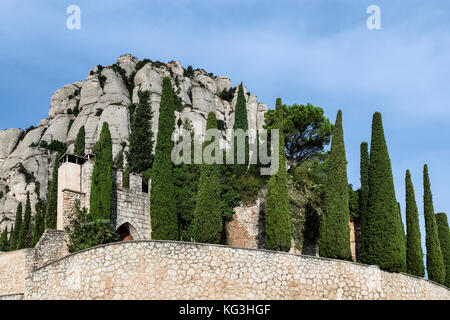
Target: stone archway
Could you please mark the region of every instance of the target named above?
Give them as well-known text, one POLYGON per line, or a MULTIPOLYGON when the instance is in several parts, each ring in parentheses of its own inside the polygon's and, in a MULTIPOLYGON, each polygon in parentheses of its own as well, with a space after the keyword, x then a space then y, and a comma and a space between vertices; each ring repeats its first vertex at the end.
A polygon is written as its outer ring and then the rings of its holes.
POLYGON ((130 223, 126 222, 119 226, 115 232, 119 234, 119 237, 120 241, 124 241, 139 240, 140 238, 135 228, 130 223))

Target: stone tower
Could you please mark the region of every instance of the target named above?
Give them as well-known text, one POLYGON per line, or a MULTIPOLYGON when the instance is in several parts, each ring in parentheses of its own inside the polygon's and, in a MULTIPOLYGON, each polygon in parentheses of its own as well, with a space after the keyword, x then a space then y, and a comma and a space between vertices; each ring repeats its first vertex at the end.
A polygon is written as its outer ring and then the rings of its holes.
MULTIPOLYGON (((113 169, 113 191, 111 220, 115 230, 120 236, 120 240, 146 240, 151 239, 151 232, 150 209, 149 193, 143 191, 142 176, 135 174, 130 174, 130 182, 128 188, 123 187, 122 182, 123 174, 122 170, 113 169)), ((71 154, 66 154, 59 160, 60 164, 58 171, 58 195, 57 218, 57 229, 62 230, 70 224, 70 220, 76 212, 75 207, 75 203, 78 199, 80 206, 89 209, 91 182, 93 167, 93 155, 89 155, 85 157, 76 156, 71 154)))

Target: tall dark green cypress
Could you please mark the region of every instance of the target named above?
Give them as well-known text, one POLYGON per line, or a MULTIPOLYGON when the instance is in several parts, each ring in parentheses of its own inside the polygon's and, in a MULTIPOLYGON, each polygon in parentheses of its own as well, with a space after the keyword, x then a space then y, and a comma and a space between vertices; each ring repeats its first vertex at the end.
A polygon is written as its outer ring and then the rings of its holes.
POLYGON ((95 156, 94 161, 94 166, 92 174, 90 201, 90 215, 93 221, 101 219, 109 220, 111 216, 112 204, 112 188, 113 184, 112 179, 112 165, 113 161, 112 156, 112 141, 108 123, 104 121, 99 139, 95 145, 93 151, 95 156))
POLYGON ((0 251, 9 251, 8 234, 8 227, 6 227, 1 235, 0 240, 0 251))
POLYGON ((444 285, 450 288, 450 231, 448 223, 447 214, 443 213, 436 214, 436 219, 438 231, 438 235, 444 262, 445 268, 445 280, 444 285))
POLYGON ((282 124, 282 107, 281 98, 276 99, 276 122, 274 128, 279 130, 279 150, 272 150, 279 153, 278 159, 274 159, 278 162, 278 171, 272 173, 269 182, 266 210, 266 248, 270 250, 287 251, 291 248, 291 241, 292 237, 291 228, 289 203, 288 188, 288 180, 286 168, 286 156, 284 148, 284 138, 282 124))
POLYGON ((175 128, 174 101, 173 91, 170 78, 167 77, 163 79, 163 83, 160 106, 159 112, 160 112, 158 125, 157 140, 155 151, 155 156, 152 171, 151 193, 150 200, 151 204, 150 207, 152 226, 152 239, 169 240, 178 240, 178 220, 176 206, 173 164, 171 159, 171 155, 174 145, 171 137, 175 128))
MULTIPOLYGON (((239 87, 235 111, 235 119, 233 129, 234 130, 242 129, 245 133, 248 131, 248 117, 247 112, 246 101, 242 83, 241 83, 239 87)), ((246 172, 247 170, 249 159, 248 153, 249 151, 249 140, 247 136, 245 139, 245 164, 238 164, 237 162, 238 144, 236 138, 233 145, 234 147, 234 169, 236 176, 238 176, 246 172)))
MULTIPOLYGON (((208 164, 202 163, 200 171, 200 177, 196 204, 194 212, 193 225, 194 240, 197 242, 210 243, 219 243, 220 241, 223 224, 220 207, 221 184, 220 175, 220 168, 218 164, 208 164)), ((217 122, 215 112, 210 112, 208 115, 206 129, 217 129, 217 122)), ((209 145, 213 141, 204 141, 203 150, 209 145)))
POLYGON ((152 150, 153 152, 153 134, 151 128, 152 115, 150 103, 150 91, 139 91, 139 103, 134 112, 131 122, 131 131, 129 139, 129 148, 126 154, 128 172, 141 173, 150 168, 153 161, 152 150))
POLYGON ((13 225, 11 228, 9 240, 8 242, 9 248, 7 251, 10 251, 15 250, 15 243, 13 243, 14 227, 13 225))
POLYGON ((20 228, 18 241, 17 248, 20 249, 29 247, 31 240, 31 209, 30 196, 28 191, 27 194, 27 198, 25 207, 24 218, 20 228))
POLYGON ((421 243, 421 236, 419 222, 418 211, 415 196, 414 188, 412 183, 410 171, 408 169, 406 172, 405 184, 406 188, 406 218, 407 238, 406 249, 407 269, 407 273, 421 277, 424 277, 425 273, 425 269, 423 259, 423 253, 421 243))
POLYGON ((328 169, 327 182, 325 190, 325 196, 324 213, 320 227, 319 250, 319 256, 337 259, 350 260, 350 241, 349 218, 349 198, 347 172, 347 166, 342 121, 342 112, 340 109, 337 114, 332 140, 330 156, 328 162, 328 169))
POLYGON ((64 149, 60 150, 56 156, 53 168, 52 176, 48 183, 48 189, 47 202, 45 210, 45 229, 56 229, 57 219, 57 210, 58 188, 58 171, 60 164, 58 160, 65 154, 67 148, 65 147, 64 149))
MULTIPOLYGON (((369 190, 369 184, 368 180, 369 170, 369 159, 368 142, 362 142, 360 146, 360 179, 361 187, 359 197, 359 214, 361 226, 361 234, 364 233, 364 227, 367 225, 365 220, 367 213, 368 202, 369 190)), ((361 241, 361 253, 365 250, 363 246, 365 244, 361 241)), ((358 255, 358 261, 362 258, 358 255)))
POLYGON ((364 222, 362 237, 364 251, 361 254, 361 259, 364 263, 378 265, 381 269, 394 272, 400 272, 406 270, 406 254, 404 237, 404 233, 396 199, 391 164, 384 134, 381 114, 377 112, 373 115, 369 170, 369 193, 367 213, 364 222))
POLYGON ((22 203, 19 203, 17 207, 15 219, 14 229, 12 234, 11 237, 10 246, 11 250, 13 250, 20 249, 19 244, 19 238, 22 222, 22 218, 23 208, 22 203))
POLYGON ((31 245, 31 247, 35 247, 35 246, 39 240, 45 230, 45 209, 46 205, 44 201, 45 200, 39 199, 37 203, 36 202, 35 211, 36 211, 34 219, 33 231, 33 235, 31 245))
POLYGON ((436 219, 435 217, 429 176, 427 163, 425 164, 423 174, 424 196, 424 211, 426 235, 426 244, 427 252, 426 256, 428 279, 429 279, 441 284, 445 283, 445 269, 442 252, 439 241, 436 219))
POLYGON ((74 154, 80 156, 84 156, 85 154, 85 128, 83 125, 79 130, 75 143, 74 148, 74 154))

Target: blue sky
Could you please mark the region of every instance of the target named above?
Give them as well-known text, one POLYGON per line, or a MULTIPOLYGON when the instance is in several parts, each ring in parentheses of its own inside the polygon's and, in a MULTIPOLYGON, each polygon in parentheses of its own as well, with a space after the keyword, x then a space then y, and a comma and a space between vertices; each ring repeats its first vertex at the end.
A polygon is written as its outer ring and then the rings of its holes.
POLYGON ((359 146, 361 141, 370 141, 371 115, 376 111, 382 112, 386 137, 391 158, 397 195, 404 215, 404 177, 406 168, 411 170, 419 209, 423 238, 422 172, 423 164, 428 162, 436 213, 450 209, 449 163, 450 155, 448 125, 450 118, 450 36, 450 1, 385 0, 358 0, 260 1, 214 0, 90 1, 71 0, 23 1, 3 2, 0 11, 0 129, 34 125, 47 116, 51 94, 65 84, 84 79, 92 66, 112 64, 122 53, 132 53, 138 57, 164 61, 179 60, 185 66, 201 67, 217 75, 228 75, 235 85, 241 81, 272 109, 277 97, 281 97, 284 103, 310 103, 322 107, 333 122, 340 107, 343 111, 349 182, 359 187, 359 146), (366 26, 366 8, 373 4, 380 6, 382 30, 368 30, 366 26), (67 8, 71 3, 81 7, 81 30, 66 29, 67 8))

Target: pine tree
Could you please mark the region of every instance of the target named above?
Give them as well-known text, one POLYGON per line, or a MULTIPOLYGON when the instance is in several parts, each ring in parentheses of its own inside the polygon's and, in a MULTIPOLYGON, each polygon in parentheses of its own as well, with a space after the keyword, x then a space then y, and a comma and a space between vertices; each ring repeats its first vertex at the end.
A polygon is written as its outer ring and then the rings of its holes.
MULTIPOLYGON (((223 224, 220 208, 220 196, 221 192, 220 177, 220 168, 218 164, 208 164, 202 163, 200 171, 200 177, 196 204, 194 213, 193 226, 194 239, 196 242, 211 243, 219 243, 220 241, 223 224)), ((210 112, 208 115, 206 129, 217 129, 217 122, 215 112, 210 112)), ((209 145, 213 141, 204 141, 203 150, 209 145)))
POLYGON ((1 235, 0 240, 0 251, 7 251, 9 250, 8 235, 8 227, 6 227, 1 235))
POLYGON ((411 175, 408 169, 406 173, 405 183, 406 187, 406 216, 407 238, 406 249, 407 269, 407 273, 421 277, 424 277, 425 273, 425 269, 423 259, 423 253, 421 243, 421 236, 419 222, 418 211, 415 198, 414 188, 411 179, 411 175))
POLYGON ((349 219, 349 198, 347 172, 346 166, 347 166, 344 141, 342 121, 342 112, 340 109, 337 114, 332 140, 330 157, 328 161, 328 172, 325 196, 324 213, 320 229, 319 250, 319 256, 345 260, 350 260, 350 242, 349 219))
POLYGON ((362 227, 362 238, 364 251, 361 254, 362 261, 367 264, 373 264, 378 265, 381 269, 394 272, 399 272, 406 269, 406 257, 404 237, 404 233, 395 195, 394 183, 389 155, 384 135, 381 114, 377 112, 373 115, 371 145, 369 165, 369 194, 367 212, 363 220, 364 224, 362 227))
POLYGON ((24 217, 19 233, 18 243, 17 245, 18 249, 26 248, 29 247, 31 239, 31 209, 30 196, 28 191, 27 193, 27 198, 25 208, 24 217))
POLYGON ((113 186, 112 177, 112 141, 108 123, 104 121, 99 139, 93 149, 95 155, 94 162, 94 166, 92 174, 92 178, 90 200, 90 213, 92 220, 100 220, 98 219, 110 220, 112 205, 112 184, 113 186))
POLYGON ((22 214, 23 208, 22 203, 19 203, 17 207, 15 221, 13 233, 12 232, 10 244, 11 250, 15 250, 20 249, 19 244, 19 238, 22 222, 22 214))
POLYGON ((450 231, 448 223, 447 216, 445 213, 437 213, 436 216, 436 220, 438 231, 439 240, 443 257, 445 268, 445 280, 444 285, 450 288, 450 231))
POLYGON ((31 247, 35 247, 35 246, 39 240, 45 230, 45 209, 46 205, 44 201, 41 199, 39 199, 35 207, 36 214, 35 215, 34 219, 33 232, 33 236, 32 240, 31 247))
POLYGON ((429 279, 441 284, 445 283, 445 269, 442 252, 439 241, 437 226, 433 205, 432 198, 428 169, 428 167, 425 163, 423 175, 424 195, 424 211, 426 235, 426 244, 427 252, 426 256, 428 279, 429 279))
POLYGON ((289 202, 288 189, 288 180, 286 168, 286 157, 284 147, 284 138, 282 124, 282 107, 281 100, 279 97, 276 101, 277 119, 274 128, 279 130, 279 149, 272 152, 278 152, 279 156, 275 161, 278 161, 278 171, 272 173, 269 182, 266 210, 266 248, 270 250, 289 251, 291 244, 291 228, 289 202))
POLYGON ((176 206, 173 165, 171 155, 174 145, 171 138, 175 127, 174 102, 173 91, 170 78, 167 77, 163 79, 163 85, 161 97, 159 121, 158 124, 157 141, 153 166, 152 171, 152 180, 150 201, 152 228, 152 239, 167 240, 178 240, 178 220, 176 206))
MULTIPOLYGON (((248 129, 248 120, 246 102, 245 96, 242 83, 239 85, 237 100, 235 110, 235 119, 233 127, 233 131, 240 129, 247 133, 248 129)), ((234 148, 234 167, 235 173, 238 178, 242 174, 246 172, 249 160, 248 151, 249 153, 249 140, 246 135, 245 142, 245 164, 237 164, 238 154, 238 141, 239 140, 235 139, 233 144, 234 148)))
POLYGON ((151 129, 152 113, 150 103, 150 91, 138 91, 139 103, 134 112, 131 123, 131 131, 129 139, 129 148, 126 153, 128 172, 141 173, 152 167, 151 166, 153 161, 152 150, 153 152, 153 134, 151 129))
POLYGON ((79 130, 75 143, 74 148, 74 154, 80 156, 84 156, 85 154, 85 128, 83 125, 79 130))

